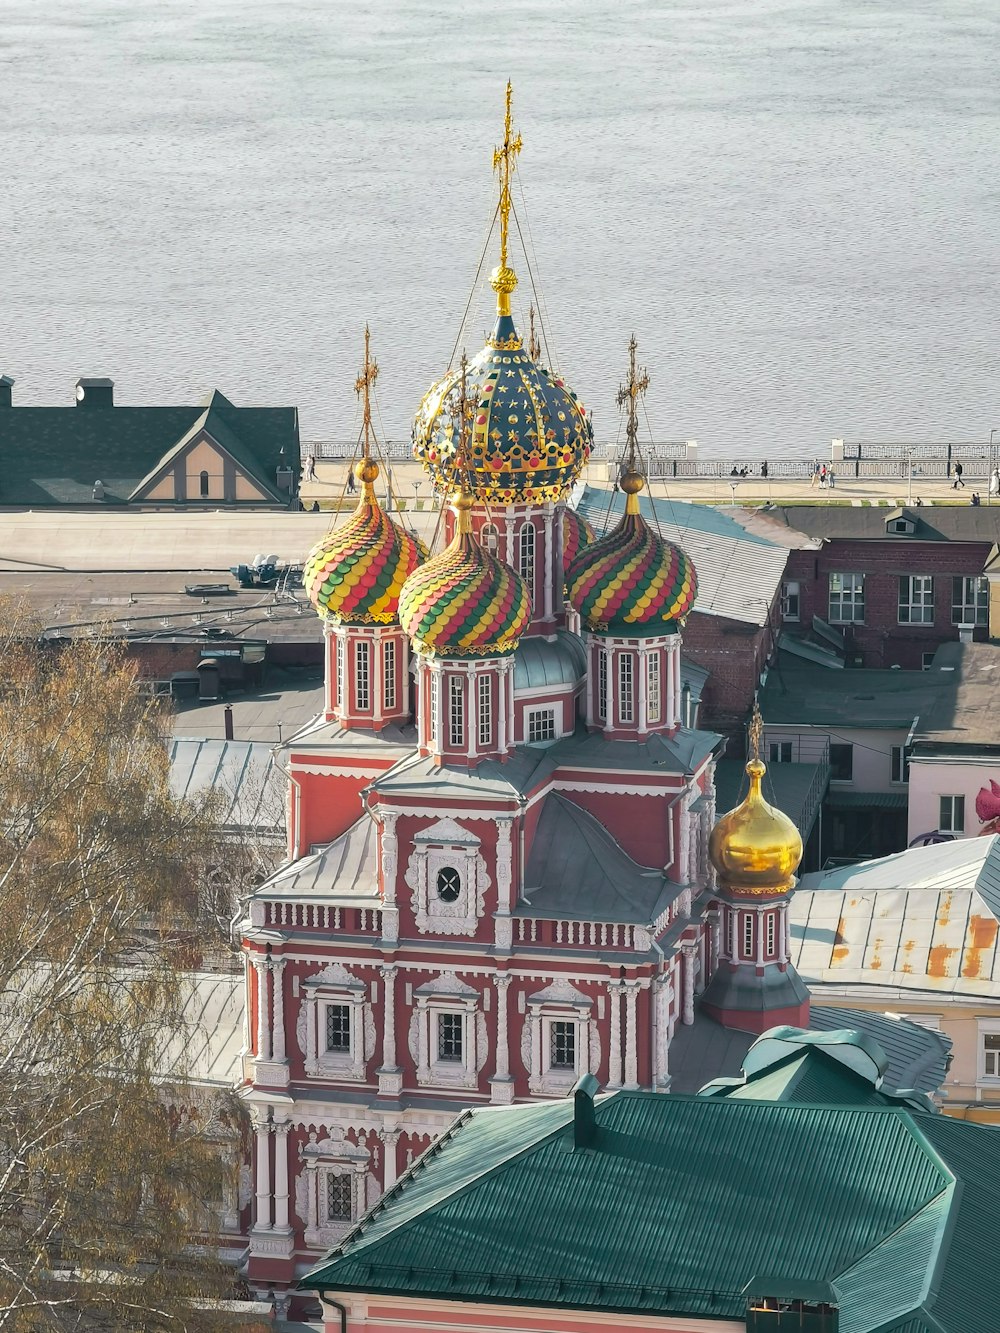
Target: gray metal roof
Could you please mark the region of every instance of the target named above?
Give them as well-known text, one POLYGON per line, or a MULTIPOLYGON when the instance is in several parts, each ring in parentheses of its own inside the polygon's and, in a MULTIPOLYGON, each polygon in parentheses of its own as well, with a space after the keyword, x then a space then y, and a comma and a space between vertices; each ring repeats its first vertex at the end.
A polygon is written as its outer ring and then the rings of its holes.
MULTIPOLYGON (((664 539, 681 547, 694 563, 698 578, 698 593, 694 611, 759 626, 766 624, 768 612, 779 591, 788 558, 788 549, 744 528, 723 510, 670 500, 650 500, 644 495, 640 503, 642 513, 664 539)), ((614 527, 624 510, 623 495, 587 487, 580 498, 577 511, 591 522, 599 536, 614 527)))
POLYGON ((680 729, 672 739, 658 734, 650 736, 645 742, 606 740, 602 733, 589 732, 581 726, 573 734, 562 739, 549 749, 548 753, 559 767, 575 767, 632 772, 690 773, 696 770, 720 743, 722 738, 714 732, 680 729))
POLYGON ((650 924, 682 887, 667 880, 661 870, 642 866, 631 860, 598 820, 562 795, 550 792, 545 798, 527 859, 524 894, 519 914, 560 919, 584 919, 615 923, 650 924))
POLYGON ((256 897, 270 899, 282 898, 329 903, 348 902, 350 906, 379 905, 377 882, 377 834, 374 820, 366 814, 334 841, 316 848, 304 857, 278 869, 256 892, 256 897))
POLYGON ((221 795, 224 801, 219 821, 225 827, 256 830, 262 832, 283 833, 286 821, 285 803, 287 779, 277 766, 270 746, 248 742, 174 738, 169 747, 171 793, 178 799, 190 797, 210 789, 221 795))
POLYGON ((237 741, 249 741, 273 745, 285 740, 314 720, 322 712, 324 695, 321 667, 293 673, 267 666, 267 688, 241 693, 234 693, 219 701, 184 701, 177 704, 172 725, 173 735, 198 738, 225 739, 226 705, 232 708, 233 732, 237 741))
POLYGON ((992 643, 951 643, 942 644, 935 653, 932 670, 928 673, 938 684, 935 703, 921 719, 915 735, 914 751, 916 755, 938 751, 979 750, 1000 746, 1000 710, 996 707, 1000 690, 1000 647, 992 643))
POLYGON ((814 983, 1000 998, 1000 836, 992 835, 915 848, 870 862, 804 876, 789 908, 792 960, 805 979, 814 983))
POLYGON ((942 695, 944 677, 937 671, 918 671, 855 669, 834 672, 825 667, 794 662, 786 655, 779 659, 779 667, 771 671, 759 696, 761 711, 766 725, 790 725, 835 726, 849 728, 910 728, 915 717, 925 715, 942 695))
POLYGON ((164 1078, 187 1078, 198 1084, 223 1087, 232 1087, 242 1075, 241 1063, 244 1029, 244 980, 242 974, 211 974, 197 973, 181 979, 185 989, 180 1029, 168 1038, 158 1055, 156 1066, 164 1078))
POLYGON ((552 641, 537 636, 522 640, 516 651, 514 661, 514 692, 528 691, 551 686, 574 686, 586 672, 586 652, 581 637, 566 630, 559 630, 552 641))
POLYGON ((467 798, 477 795, 485 799, 510 799, 528 790, 550 772, 554 766, 550 757, 555 747, 545 748, 522 746, 513 749, 505 763, 485 759, 472 769, 440 765, 432 758, 416 754, 398 763, 386 773, 373 781, 372 786, 385 796, 394 792, 432 796, 455 794, 467 798))
MULTIPOLYGON (((791 818, 805 842, 811 833, 821 801, 828 785, 829 765, 782 763, 769 765, 763 780, 763 791, 767 800, 791 818)), ((720 814, 734 809, 748 792, 749 785, 744 762, 732 760, 721 760, 716 766, 715 775, 717 808, 720 814)))
POLYGON ((778 524, 784 524, 811 537, 826 539, 881 540, 904 545, 919 541, 949 542, 964 541, 991 544, 1000 540, 1000 508, 966 505, 907 506, 902 514, 914 522, 915 530, 911 535, 886 532, 886 521, 902 512, 885 507, 855 507, 851 505, 819 505, 773 506, 764 512, 778 524))

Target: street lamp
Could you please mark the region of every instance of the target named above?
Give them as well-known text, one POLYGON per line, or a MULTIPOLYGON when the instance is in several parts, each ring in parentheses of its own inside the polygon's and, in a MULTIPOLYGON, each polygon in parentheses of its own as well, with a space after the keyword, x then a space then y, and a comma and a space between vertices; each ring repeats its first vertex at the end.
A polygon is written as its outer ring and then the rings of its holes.
POLYGON ((913 448, 908 451, 908 478, 907 501, 907 505, 910 506, 912 499, 913 461, 914 455, 913 448))
POLYGON ((988 487, 988 504, 991 504, 994 492, 993 487, 993 479, 996 468, 996 459, 994 451, 994 437, 1000 431, 1000 427, 991 428, 989 443, 989 461, 990 473, 988 487))

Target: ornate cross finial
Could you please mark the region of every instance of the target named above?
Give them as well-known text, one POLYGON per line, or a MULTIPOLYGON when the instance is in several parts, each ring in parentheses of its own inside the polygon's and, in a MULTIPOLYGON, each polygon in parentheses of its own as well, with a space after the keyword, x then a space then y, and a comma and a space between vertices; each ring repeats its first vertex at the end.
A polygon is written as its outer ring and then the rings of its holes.
POLYGON ((512 83, 508 81, 506 92, 506 109, 503 144, 493 151, 493 168, 499 174, 500 190, 499 206, 500 224, 500 263, 492 272, 490 282, 498 298, 497 311, 500 316, 510 316, 510 295, 518 283, 516 275, 508 265, 509 220, 512 207, 510 184, 516 159, 522 149, 522 140, 519 132, 514 138, 512 126, 512 83))
POLYGON ((638 402, 649 386, 649 378, 645 368, 637 368, 636 362, 637 342, 633 333, 629 343, 630 362, 628 380, 620 387, 617 397, 617 403, 620 408, 625 406, 627 413, 627 449, 625 463, 625 469, 629 471, 638 471, 638 402))
POLYGON ((751 752, 750 757, 750 762, 759 762, 763 732, 763 722, 759 703, 755 700, 748 732, 751 752))
POLYGON ((370 437, 372 430, 370 392, 379 374, 377 362, 370 356, 370 331, 366 323, 365 332, 365 357, 363 370, 354 383, 357 395, 363 397, 363 430, 364 434, 363 457, 367 461, 370 456, 370 437))
POLYGON ((452 400, 451 416, 453 432, 457 433, 455 460, 455 481, 457 485, 457 494, 455 504, 459 519, 458 530, 459 534, 471 531, 470 512, 473 502, 470 485, 468 446, 475 406, 467 391, 468 360, 463 349, 460 364, 460 375, 457 401, 452 400))
POLYGON ((533 304, 529 304, 529 337, 528 350, 530 359, 535 362, 539 361, 541 354, 541 348, 536 335, 535 326, 535 312, 533 304))

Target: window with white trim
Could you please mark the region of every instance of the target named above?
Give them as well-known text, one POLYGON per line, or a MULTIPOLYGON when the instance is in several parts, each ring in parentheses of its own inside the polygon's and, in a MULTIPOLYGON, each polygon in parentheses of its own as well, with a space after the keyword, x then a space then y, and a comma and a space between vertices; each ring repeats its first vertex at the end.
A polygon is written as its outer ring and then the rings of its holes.
POLYGON ((534 598, 535 544, 535 526, 529 521, 525 521, 519 531, 519 572, 527 587, 530 596, 534 598))
POLYGON ((383 659, 383 706, 386 711, 395 709, 397 696, 396 677, 396 643, 394 639, 386 639, 383 643, 382 649, 383 659))
POLYGON ((938 827, 940 831, 959 833, 964 832, 965 826, 965 795, 941 795, 939 799, 939 820, 938 827))
POLYGON ((576 1070, 576 1061, 577 1023, 572 1020, 553 1020, 549 1025, 549 1067, 554 1071, 576 1070))
POLYGON ((370 644, 365 640, 357 640, 355 644, 355 688, 356 706, 359 711, 364 711, 370 709, 370 644))
POLYGON ((425 984, 414 993, 417 1003, 410 1022, 410 1044, 417 1057, 417 1083, 423 1086, 475 1087, 486 1056, 487 1046, 485 1017, 479 1008, 480 995, 473 989, 455 981, 454 975, 443 975, 425 984))
POLYGON ((766 957, 770 958, 774 958, 776 950, 776 914, 772 912, 767 914, 766 935, 766 957))
POLYGON ((828 605, 830 621, 834 623, 862 623, 864 619, 864 575, 860 573, 838 573, 829 574, 829 592, 828 605))
POLYGON ((433 671, 427 671, 425 678, 430 694, 430 719, 431 743, 436 745, 440 743, 440 677, 433 671))
POLYGON ((988 580, 983 576, 969 577, 955 576, 952 580, 952 600, 951 619, 953 624, 984 626, 988 624, 988 580))
POLYGON ((463 1013, 439 1012, 437 1016, 437 1059, 444 1062, 462 1064, 464 1057, 464 1033, 465 1017, 463 1013))
POLYGON ((934 598, 933 575, 900 575, 899 580, 898 611, 898 622, 902 624, 907 623, 932 624, 934 620, 934 598))
POLYGON ((598 651, 598 692, 597 715, 601 721, 607 720, 608 667, 608 653, 602 649, 598 651))
POLYGON ((448 679, 449 695, 449 739, 452 746, 464 746, 464 689, 462 677, 452 674, 448 679))
POLYGON ((364 1080, 367 1064, 374 1051, 374 1027, 366 984, 340 964, 331 964, 303 982, 300 1041, 304 1048, 307 1077, 325 1077, 340 1080, 364 1080))
POLYGON ((769 743, 769 761, 772 763, 792 763, 793 742, 789 741, 773 741, 769 743))
POLYGON ((479 675, 477 684, 478 698, 478 742, 481 747, 489 747, 492 743, 493 735, 492 712, 492 684, 490 675, 479 675))
POLYGON ((353 1198, 352 1175, 347 1173, 339 1174, 327 1173, 325 1178, 326 1182, 326 1220, 333 1223, 351 1221, 353 1216, 353 1198))
POLYGON ((352 1006, 348 1004, 327 1004, 326 1009, 326 1051, 338 1054, 350 1054, 352 1043, 352 1006))
POLYGON ((979 1048, 978 1063, 978 1073, 979 1081, 1000 1081, 1000 1023, 995 1020, 979 1020, 978 1027, 979 1048))
POLYGON ((622 653, 619 657, 619 717, 621 722, 632 722, 634 718, 634 661, 631 653, 622 653))
POLYGON ((743 914, 743 931, 742 956, 747 959, 754 957, 754 913, 748 912, 743 914))
POLYGON ((800 583, 796 581, 784 581, 781 587, 780 613, 783 620, 797 622, 800 618, 800 583))
POLYGON ((345 698, 346 650, 345 640, 338 637, 337 644, 337 708, 343 710, 345 698))
POLYGON ((899 784, 908 783, 910 764, 904 745, 896 745, 891 747, 890 753, 891 767, 891 782, 899 784))
POLYGON ((480 529, 480 543, 484 550, 495 555, 498 551, 499 539, 498 530, 494 524, 488 522, 480 529))
POLYGON ((647 702, 648 720, 651 724, 661 721, 661 673, 660 652, 651 652, 647 658, 647 702))
POLYGON ((554 707, 526 709, 527 733, 527 740, 529 744, 555 740, 556 734, 555 711, 554 707))
POLYGON ((735 911, 731 909, 726 909, 726 950, 728 957, 732 960, 736 960, 737 948, 737 915, 735 911))

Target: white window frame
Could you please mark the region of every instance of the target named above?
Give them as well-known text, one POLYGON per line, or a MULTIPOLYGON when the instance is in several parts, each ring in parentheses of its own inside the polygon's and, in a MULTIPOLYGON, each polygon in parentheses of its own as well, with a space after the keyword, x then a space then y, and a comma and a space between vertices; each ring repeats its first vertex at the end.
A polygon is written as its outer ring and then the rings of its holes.
POLYGON ((768 741, 769 751, 769 763, 793 763, 793 741, 786 739, 768 741))
POLYGON ((447 676, 448 686, 448 725, 449 743, 451 747, 460 748, 465 746, 465 681, 462 675, 451 673, 447 676))
POLYGON ((477 727, 478 743, 480 747, 488 747, 493 744, 492 691, 492 679, 489 673, 479 675, 477 679, 477 727))
POLYGON ((559 739, 561 734, 555 705, 530 707, 525 709, 525 743, 532 745, 548 745, 559 739), (533 736, 532 733, 546 716, 551 719, 551 735, 533 736))
POLYGON ((306 1145, 302 1152, 304 1167, 296 1183, 296 1212, 304 1225, 306 1244, 315 1248, 334 1245, 367 1210, 367 1184, 370 1155, 367 1149, 359 1148, 340 1134, 339 1138, 328 1137, 306 1145), (351 1218, 330 1220, 327 1213, 328 1181, 332 1177, 351 1177, 351 1218))
POLYGON ((755 913, 751 911, 742 912, 743 920, 740 956, 744 961, 755 959, 755 913))
POLYGON ((782 583, 781 590, 780 612, 782 620, 796 622, 800 621, 801 594, 801 583, 797 580, 787 580, 782 583))
POLYGON ((598 652, 597 712, 598 719, 603 722, 607 722, 608 714, 608 651, 602 648, 598 652))
POLYGON ((934 576, 929 574, 907 574, 899 575, 897 612, 899 624, 933 625, 935 621, 935 601, 934 576))
POLYGON ((446 818, 416 834, 404 878, 411 891, 411 906, 417 931, 422 934, 474 936, 484 909, 485 893, 490 881, 479 838, 454 821, 446 818), (444 868, 456 869, 461 881, 461 892, 453 902, 444 902, 437 893, 437 875, 444 868))
POLYGON ((382 650, 383 680, 383 706, 385 711, 391 711, 396 708, 397 700, 396 665, 396 641, 390 638, 383 641, 382 650))
POLYGON ((346 642, 344 636, 338 636, 337 641, 337 709, 343 712, 346 696, 346 685, 345 681, 346 669, 346 642))
POLYGON ((417 1081, 420 1086, 434 1086, 472 1088, 478 1085, 479 1067, 486 1050, 479 1050, 479 995, 440 994, 417 995, 414 1016, 417 1032, 417 1081), (442 1060, 438 1055, 439 1019, 445 1016, 461 1018, 462 1061, 442 1060))
POLYGON ((366 984, 335 963, 302 984, 303 998, 300 1014, 298 1037, 305 1059, 305 1071, 308 1077, 355 1081, 365 1081, 367 1063, 374 1049, 374 1022, 366 984), (346 1051, 328 1051, 326 1047, 327 1009, 335 1005, 350 1006, 350 1049, 346 1051))
POLYGON ((649 723, 660 723, 662 716, 661 661, 661 653, 654 650, 647 655, 647 718, 649 723))
POLYGON ((983 576, 952 576, 952 587, 951 623, 958 625, 973 625, 977 627, 985 627, 988 623, 989 595, 988 580, 983 576))
POLYGON ((583 1074, 590 1072, 590 1040, 591 1020, 590 1005, 573 1005, 550 1002, 542 1005, 529 1004, 528 1026, 531 1054, 531 1073, 529 1079, 529 1091, 549 1095, 565 1095, 583 1074), (551 1066, 552 1024, 557 1023, 572 1023, 576 1027, 573 1068, 551 1066))
POLYGON ((358 711, 369 711, 371 707, 371 644, 366 639, 357 639, 354 644, 355 650, 355 706, 358 711))
POLYGON ((1000 1019, 978 1019, 977 1024, 977 1083, 992 1086, 1000 1085, 1000 1019), (986 1052, 986 1037, 995 1037, 999 1040, 997 1052, 986 1052), (990 1056, 994 1057, 991 1061, 990 1056))
POLYGON ((440 749, 441 745, 440 726, 440 701, 441 675, 432 668, 427 671, 425 678, 430 691, 430 703, 429 714, 430 736, 429 741, 431 746, 440 749))
POLYGON ((489 553, 497 555, 499 547, 499 532, 496 526, 492 522, 487 522, 481 527, 479 540, 483 549, 489 553))
POLYGON ((863 573, 854 571, 838 571, 829 573, 828 606, 828 618, 832 624, 863 624, 865 619, 865 577, 863 573))
POLYGON ((772 911, 767 913, 765 940, 765 957, 773 960, 776 956, 777 926, 777 913, 772 911))
POLYGON ((526 585, 533 603, 535 590, 536 534, 534 524, 529 520, 525 520, 519 528, 518 537, 519 572, 522 579, 526 585))
POLYGON ((618 710, 619 720, 622 724, 635 722, 635 675, 633 654, 629 652, 619 653, 618 664, 618 710))
POLYGON ((854 782, 854 743, 841 741, 831 743, 831 773, 830 782, 842 785, 847 785, 854 782), (833 770, 832 750, 834 746, 850 749, 851 769, 850 776, 846 777, 834 777, 833 770))
POLYGON ((905 745, 892 745, 890 749, 890 782, 895 785, 907 785, 909 780, 910 762, 905 745))
POLYGON ((939 794, 939 830, 943 832, 965 833, 965 794, 939 794), (960 822, 956 824, 956 802, 961 802, 960 822), (949 802, 947 821, 945 816, 946 802, 949 802))

